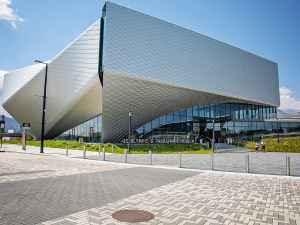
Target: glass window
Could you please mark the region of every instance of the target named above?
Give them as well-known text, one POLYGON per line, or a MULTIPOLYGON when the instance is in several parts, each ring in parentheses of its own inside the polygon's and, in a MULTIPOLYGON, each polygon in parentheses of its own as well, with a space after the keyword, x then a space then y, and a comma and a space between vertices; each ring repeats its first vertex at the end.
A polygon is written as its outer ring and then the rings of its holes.
POLYGON ((277 122, 272 122, 272 128, 277 130, 277 122))
POLYGON ((182 116, 186 116, 187 114, 187 109, 182 109, 184 110, 180 110, 180 115, 182 116))
POLYGON ((205 109, 203 105, 202 105, 200 106, 199 107, 199 116, 201 117, 205 117, 205 109))
POLYGON ((249 126, 251 126, 254 131, 256 128, 256 122, 250 122, 249 126))
POLYGON ((226 111, 225 115, 227 116, 231 115, 230 106, 230 104, 226 104, 226 111))
POLYGON ((268 129, 272 129, 272 123, 270 122, 265 122, 265 128, 268 129))
POLYGON ((177 123, 181 121, 180 119, 181 119, 179 115, 175 115, 175 112, 174 115, 174 122, 177 123))
POLYGON ((160 123, 159 122, 159 118, 158 118, 152 121, 152 129, 158 128, 160 123))
POLYGON ((235 117, 235 104, 230 104, 231 113, 230 113, 234 119, 235 117))
POLYGON ((251 119, 255 119, 256 113, 255 114, 256 107, 257 106, 253 105, 250 107, 252 108, 251 119))
POLYGON ((262 106, 258 106, 258 112, 259 110, 258 115, 258 119, 263 119, 263 113, 262 106))
POLYGON ((242 122, 242 126, 247 126, 248 127, 249 126, 248 122, 242 122))
POLYGON ((171 113, 167 115, 167 123, 173 123, 174 119, 173 121, 173 113, 171 113))
POLYGON ((252 118, 251 113, 252 115, 252 105, 248 105, 246 106, 247 108, 246 113, 246 117, 247 119, 251 119, 252 118))
POLYGON ((226 110, 225 104, 220 104, 220 115, 221 117, 225 116, 226 110))
POLYGON ((167 122, 167 116, 166 115, 161 117, 160 118, 160 125, 165 125, 167 122))
POLYGON ((196 107, 193 107, 193 115, 194 117, 198 117, 199 115, 198 106, 194 106, 196 107))
POLYGON ((256 105, 255 108, 255 119, 259 119, 259 106, 256 105))
POLYGON ((232 121, 231 121, 226 122, 228 123, 228 128, 229 126, 232 127, 234 126, 234 122, 232 121))
POLYGON ((192 115, 193 111, 193 108, 191 107, 192 108, 187 108, 187 119, 188 121, 192 121, 193 119, 193 113, 192 115))
POLYGON ((260 127, 264 127, 264 122, 257 122, 257 126, 260 127))
POLYGON ((289 122, 280 122, 280 127, 289 127, 289 122))
POLYGON ((215 117, 216 116, 215 113, 216 112, 215 108, 215 104, 210 104, 210 117, 215 117))
POLYGON ((239 119, 239 105, 237 104, 235 104, 235 119, 239 119))
POLYGON ((244 119, 244 115, 243 117, 244 113, 244 105, 240 105, 239 108, 240 106, 240 114, 239 119, 244 119))
POLYGON ((205 104, 205 117, 210 117, 210 108, 208 103, 206 106, 205 104))
POLYGON ((221 104, 215 104, 215 109, 216 110, 215 113, 216 111, 215 115, 216 113, 215 117, 220 117, 221 113, 221 104))
POLYGON ((263 108, 263 119, 267 119, 267 109, 264 105, 263 108))
POLYGON ((242 122, 236 121, 235 124, 235 126, 242 126, 242 122))
POLYGON ((151 131, 151 122, 150 122, 146 124, 145 125, 145 131, 146 133, 150 131, 151 131))

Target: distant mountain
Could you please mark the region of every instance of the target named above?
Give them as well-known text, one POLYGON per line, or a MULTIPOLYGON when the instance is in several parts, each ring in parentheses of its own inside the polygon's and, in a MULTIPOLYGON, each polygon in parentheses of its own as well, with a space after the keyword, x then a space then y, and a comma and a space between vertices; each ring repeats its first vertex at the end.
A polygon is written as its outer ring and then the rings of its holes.
POLYGON ((298 118, 300 117, 300 113, 299 113, 296 111, 292 111, 287 113, 279 109, 277 109, 277 117, 280 118, 298 118))
POLYGON ((15 132, 20 131, 20 126, 18 122, 14 119, 13 118, 5 117, 5 132, 7 132, 9 130, 14 130, 15 132))

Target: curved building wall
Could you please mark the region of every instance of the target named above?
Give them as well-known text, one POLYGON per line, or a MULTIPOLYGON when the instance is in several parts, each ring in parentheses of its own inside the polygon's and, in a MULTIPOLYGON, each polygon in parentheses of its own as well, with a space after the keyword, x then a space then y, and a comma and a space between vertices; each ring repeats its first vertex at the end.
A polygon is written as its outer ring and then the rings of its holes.
MULTIPOLYGON (((98 74, 99 46, 100 20, 98 20, 60 53, 53 59, 49 61, 48 72, 47 90, 45 128, 45 138, 53 138, 67 130, 92 118, 102 113, 102 88, 98 74)), ((28 132, 36 139, 40 139, 41 135, 41 128, 43 101, 43 96, 45 73, 45 64, 37 64, 32 66, 9 72, 4 76, 3 105, 4 109, 13 116, 19 124, 26 123, 32 124, 28 132)))
POLYGON ((185 28, 114 3, 107 1, 105 8, 106 12, 103 85, 103 112, 102 137, 104 142, 120 140, 128 133, 128 111, 132 110, 132 128, 136 129, 153 120, 169 113, 194 106, 212 103, 237 103, 263 105, 273 107, 279 106, 279 92, 277 64, 261 57, 185 28))
MULTIPOLYGON (((173 112, 201 105, 217 103, 232 103, 275 107, 279 106, 279 93, 277 64, 268 60, 196 32, 114 3, 106 1, 102 18, 97 21, 53 59, 49 62, 47 94, 45 138, 53 138, 74 127, 102 114, 101 137, 103 142, 121 141, 128 133, 128 112, 132 111, 132 131, 152 121, 173 112)), ((10 72, 5 75, 4 82, 4 100, 3 107, 21 124, 25 122, 31 124, 30 134, 38 140, 41 135, 42 100, 45 69, 42 64, 10 72)))

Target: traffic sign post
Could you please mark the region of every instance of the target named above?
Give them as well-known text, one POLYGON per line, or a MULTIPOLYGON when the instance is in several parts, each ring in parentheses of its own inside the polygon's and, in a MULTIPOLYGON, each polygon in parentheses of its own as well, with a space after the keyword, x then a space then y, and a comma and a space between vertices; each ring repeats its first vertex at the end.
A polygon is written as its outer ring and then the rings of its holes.
POLYGON ((23 123, 23 128, 26 129, 30 129, 30 123, 23 123))

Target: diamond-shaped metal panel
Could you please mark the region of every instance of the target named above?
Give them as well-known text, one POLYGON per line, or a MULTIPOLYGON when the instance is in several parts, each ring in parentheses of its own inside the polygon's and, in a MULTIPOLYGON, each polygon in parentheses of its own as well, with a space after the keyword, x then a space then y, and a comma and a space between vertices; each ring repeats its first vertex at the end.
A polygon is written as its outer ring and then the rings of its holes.
MULTIPOLYGON (((49 62, 48 71, 46 115, 45 138, 53 138, 65 131, 94 117, 102 113, 102 87, 98 75, 100 20, 98 20, 60 53, 54 59, 49 62)), ((37 64, 29 67, 7 73, 4 79, 4 100, 3 107, 21 124, 24 122, 32 124, 29 133, 34 137, 39 139, 41 134, 42 100, 44 84, 45 69, 45 65, 41 64, 37 64)))
MULTIPOLYGON (((261 105, 274 107, 279 105, 278 67, 276 63, 196 32, 171 23, 111 2, 106 1, 103 89, 99 81, 98 74, 100 19, 97 21, 49 63, 47 96, 46 131, 46 138, 52 138, 102 113, 102 142, 118 141, 128 134, 128 111, 132 110, 132 130, 136 129, 157 118, 172 112, 186 108, 211 103, 239 103, 261 105)), ((33 124, 30 132, 35 138, 40 138, 41 122, 42 98, 44 77, 45 70, 42 64, 29 67, 7 73, 4 80, 3 107, 20 123, 26 122, 33 124)))
POLYGON ((103 110, 102 119, 102 138, 104 142, 121 140, 128 132, 128 111, 132 110, 132 130, 136 129, 160 116, 189 107, 211 103, 236 103, 255 104, 271 106, 279 106, 279 93, 277 64, 266 59, 188 29, 117 4, 106 1, 106 18, 104 64, 103 110))

